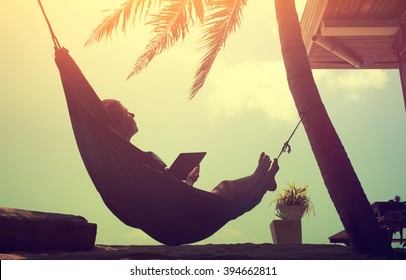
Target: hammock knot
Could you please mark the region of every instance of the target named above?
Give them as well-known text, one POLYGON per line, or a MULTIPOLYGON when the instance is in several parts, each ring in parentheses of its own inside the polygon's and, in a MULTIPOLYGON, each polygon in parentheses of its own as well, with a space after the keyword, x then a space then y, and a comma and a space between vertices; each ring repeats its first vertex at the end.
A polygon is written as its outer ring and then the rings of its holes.
POLYGON ((285 142, 283 148, 282 147, 283 151, 283 152, 287 152, 288 154, 292 151, 291 147, 288 142, 285 142))

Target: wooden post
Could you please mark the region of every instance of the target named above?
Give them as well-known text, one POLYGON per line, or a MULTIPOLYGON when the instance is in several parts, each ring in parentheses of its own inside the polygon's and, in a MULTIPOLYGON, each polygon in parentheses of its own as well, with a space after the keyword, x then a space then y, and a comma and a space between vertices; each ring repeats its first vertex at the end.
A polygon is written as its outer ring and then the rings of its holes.
POLYGON ((302 237, 301 220, 274 220, 270 225, 271 232, 274 245, 275 244, 302 244, 302 237))
POLYGON ((404 101, 405 111, 406 109, 406 20, 405 15, 403 15, 401 21, 401 23, 399 29, 394 38, 394 41, 393 46, 395 51, 398 58, 399 68, 400 78, 401 82, 404 101))

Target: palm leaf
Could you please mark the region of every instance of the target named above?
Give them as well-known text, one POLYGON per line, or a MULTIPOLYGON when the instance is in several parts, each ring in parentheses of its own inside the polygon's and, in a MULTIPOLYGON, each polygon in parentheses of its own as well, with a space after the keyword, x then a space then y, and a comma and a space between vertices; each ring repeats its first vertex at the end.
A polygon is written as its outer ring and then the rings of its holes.
POLYGON ((203 4, 202 0, 170 0, 172 1, 165 0, 169 3, 161 9, 158 14, 151 15, 151 19, 147 24, 154 26, 152 33, 155 35, 148 44, 143 54, 139 56, 134 65, 133 69, 128 76, 127 79, 137 74, 149 64, 155 56, 161 53, 174 45, 181 37, 182 41, 188 32, 189 25, 193 23, 194 16, 193 11, 195 11, 196 16, 199 20, 203 20, 203 4))
MULTIPOLYGON (((202 1, 203 0, 193 0, 193 6, 195 10, 196 17, 201 21, 199 22, 203 22, 204 18, 204 5, 202 1)), ((206 3, 211 1, 209 1, 205 0, 206 3)))
POLYGON ((200 60, 199 65, 194 78, 193 84, 189 92, 189 99, 194 97, 204 84, 210 70, 220 49, 224 47, 227 37, 230 33, 235 32, 240 25, 242 18, 242 11, 246 4, 246 0, 214 0, 210 2, 211 6, 209 6, 210 14, 206 16, 204 25, 203 26, 202 45, 200 46, 199 51, 205 51, 204 57, 200 60))
POLYGON ((147 15, 150 10, 152 4, 160 6, 164 0, 128 0, 122 4, 121 7, 115 10, 109 15, 105 17, 102 21, 91 33, 88 39, 85 44, 85 46, 89 46, 94 43, 99 42, 104 39, 110 38, 113 32, 116 31, 119 25, 120 21, 122 21, 121 27, 121 31, 125 33, 127 27, 131 19, 132 19, 133 24, 138 14, 140 16, 147 15))

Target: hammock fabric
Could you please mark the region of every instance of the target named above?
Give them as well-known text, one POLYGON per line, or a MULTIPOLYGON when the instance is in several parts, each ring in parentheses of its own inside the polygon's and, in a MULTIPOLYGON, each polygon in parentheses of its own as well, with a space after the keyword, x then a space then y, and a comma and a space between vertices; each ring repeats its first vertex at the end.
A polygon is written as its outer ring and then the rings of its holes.
POLYGON ((80 153, 89 175, 107 207, 123 222, 129 226, 140 229, 159 242, 169 245, 177 245, 199 241, 208 237, 218 230, 229 221, 252 209, 259 201, 243 205, 223 198, 215 194, 194 188, 176 179, 167 172, 156 162, 142 151, 121 137, 112 127, 113 122, 100 100, 66 49, 62 48, 56 48, 55 60, 59 70, 66 98, 73 129, 80 153))

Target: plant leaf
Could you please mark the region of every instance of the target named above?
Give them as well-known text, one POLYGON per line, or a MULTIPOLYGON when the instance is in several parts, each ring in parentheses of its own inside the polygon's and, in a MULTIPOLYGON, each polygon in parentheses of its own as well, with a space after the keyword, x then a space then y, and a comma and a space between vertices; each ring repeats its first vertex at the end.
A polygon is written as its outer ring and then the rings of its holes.
POLYGON ((220 49, 224 47, 227 37, 230 33, 235 32, 240 25, 242 18, 242 11, 246 4, 246 0, 213 0, 208 7, 209 14, 205 16, 205 22, 203 26, 202 41, 199 51, 206 51, 199 63, 199 65, 195 75, 193 84, 189 92, 189 99, 194 97, 204 84, 210 70, 220 49))
POLYGON ((193 19, 194 17, 193 11, 195 11, 197 17, 201 20, 203 20, 202 11, 203 4, 202 0, 165 0, 168 4, 161 9, 158 14, 151 15, 151 20, 146 23, 154 26, 152 33, 156 34, 150 41, 143 54, 139 56, 132 70, 128 76, 127 79, 137 74, 146 67, 147 67, 154 57, 173 46, 179 39, 184 39, 189 30, 189 25, 194 23, 193 19))
POLYGON ((105 17, 102 21, 91 33, 88 39, 85 44, 85 46, 89 46, 94 43, 99 42, 104 39, 110 38, 113 32, 117 30, 120 21, 122 21, 121 27, 121 31, 125 33, 129 23, 131 19, 133 24, 138 13, 140 17, 144 14, 146 16, 150 10, 152 4, 157 4, 158 8, 164 0, 128 0, 122 4, 120 8, 116 9, 109 15, 105 17), (146 9, 143 7, 146 6, 146 9))

